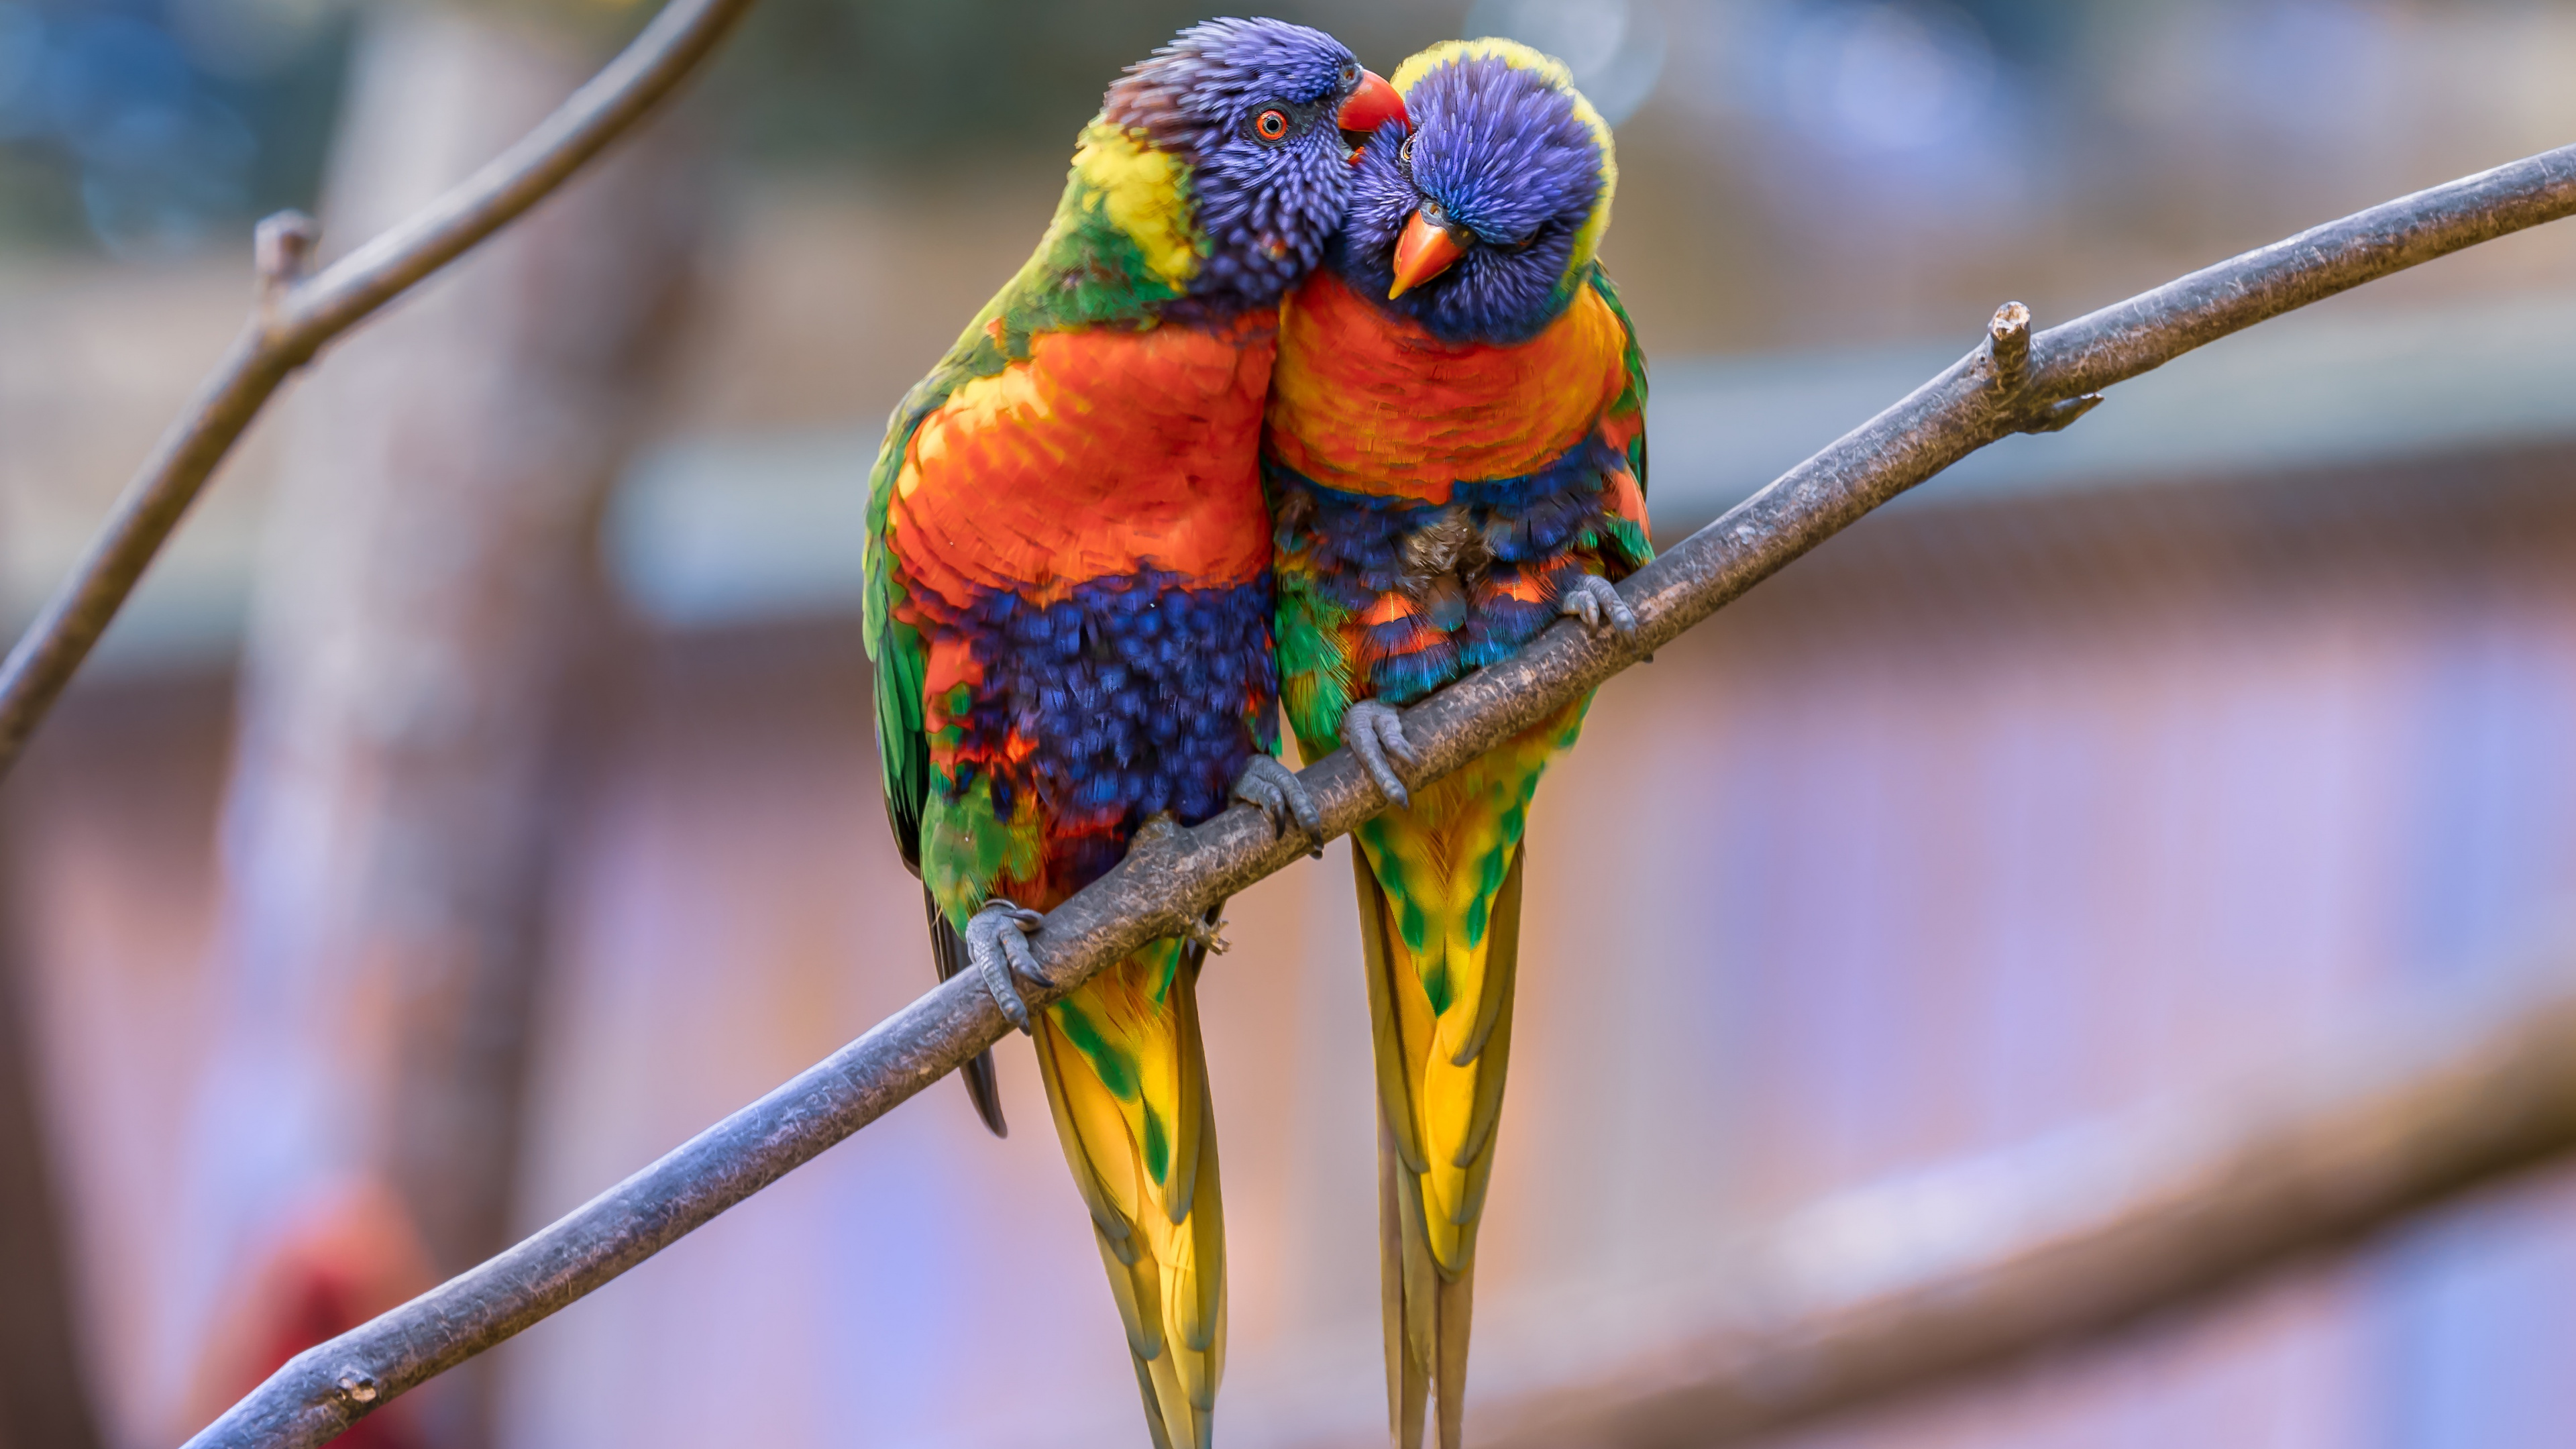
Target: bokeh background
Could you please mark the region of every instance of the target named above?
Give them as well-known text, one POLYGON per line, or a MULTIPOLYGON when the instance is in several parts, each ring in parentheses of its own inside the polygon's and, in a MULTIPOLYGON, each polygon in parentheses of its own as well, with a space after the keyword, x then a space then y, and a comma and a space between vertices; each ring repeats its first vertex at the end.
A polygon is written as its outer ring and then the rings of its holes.
MULTIPOLYGON (((858 1033, 929 983, 916 897, 880 822, 857 611, 864 470, 888 408, 1033 243, 1101 85, 1199 11, 1157 0, 766 0, 701 86, 543 212, 330 353, 231 463, 0 799, 0 1445, 173 1444, 282 1358, 537 1227, 858 1033)), ((1856 528, 1605 692, 1535 815, 1521 1034, 1478 1296, 1487 1381, 1544 1382, 1561 1326, 1690 1279, 1723 1240, 1830 1193, 1974 1157, 2006 1165, 2107 1114, 2228 1083, 2515 972, 2569 924, 2576 822, 2576 230, 2514 236, 2223 343, 2130 386, 2063 438, 2010 440, 1856 528)), ((1607 251, 1655 363, 1653 509, 1675 539, 1965 351, 2008 296, 2054 322, 2308 224, 2576 137, 2576 6, 2535 0, 1368 0, 1278 6, 1339 34, 1380 71, 1441 36, 1509 32, 1561 53, 1618 126, 1623 183, 1607 251)), ((506 145, 633 31, 641 0, 0 0, 0 623, 27 618, 242 317, 254 217, 303 205, 343 251, 506 145)), ((1137 1412, 1114 1318, 1024 1050, 1002 1048, 1014 1137, 992 1142, 946 1085, 351 1441, 420 1447, 1134 1444, 1137 1412)), ((2235 1445, 2317 1449, 2561 1446, 2576 1430, 2576 1180, 2544 1174, 2214 1305, 1782 1445, 2235 1445)), ((1365 1009, 1342 849, 1245 894, 1204 992, 1226 1150, 1233 1273, 1229 1443, 1362 1441, 1380 1417, 1365 1009)))

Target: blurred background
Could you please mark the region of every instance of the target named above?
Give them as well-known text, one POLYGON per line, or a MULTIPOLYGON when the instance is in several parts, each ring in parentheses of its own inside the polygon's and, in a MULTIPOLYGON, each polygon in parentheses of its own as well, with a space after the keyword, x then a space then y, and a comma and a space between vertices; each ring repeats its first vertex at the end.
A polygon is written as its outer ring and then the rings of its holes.
MULTIPOLYGON (((541 212, 329 354, 227 467, 0 801, 0 1446, 173 1444, 283 1359, 534 1229, 852 1037, 930 984, 916 896, 881 823, 857 614, 864 472, 889 407, 1032 245, 1102 85, 1199 11, 1160 0, 765 0, 702 85, 541 212)), ((2003 1162, 2109 1113, 2228 1084, 2416 1004, 2483 991, 2564 935, 2576 845, 2576 229, 2513 236, 2228 341, 2129 386, 2063 438, 2009 440, 1852 530, 1605 692, 1533 821, 1525 1007, 1481 1274, 1479 1362, 1546 1377, 1551 1317, 1684 1278, 1720 1241, 1831 1193, 1983 1153, 2003 1162)), ((1619 130, 1622 189, 1606 251, 1655 363, 1653 509, 1676 539, 1964 352, 2008 296, 2049 324, 2340 213, 2576 138, 2576 6, 2535 0, 1478 0, 1319 0, 1277 12, 1334 30, 1381 72, 1434 38, 1508 32, 1562 54, 1619 130)), ((523 132, 640 24, 641 0, 0 0, 0 624, 24 622, 241 319, 255 216, 313 208, 332 254, 393 222, 523 132)), ((1133 1380, 1024 1049, 1000 1051, 1016 1136, 992 1142, 947 1085, 349 1441, 423 1449, 1135 1443, 1133 1380)), ((2080 1352, 1776 1442, 1804 1446, 2223 1444, 2308 1449, 2560 1446, 2576 1422, 2576 1177, 2544 1175, 2437 1213, 2386 1240, 2080 1352)), ((1330 860, 1247 892, 1203 992, 1230 1178, 1233 1444, 1364 1442, 1380 1414, 1367 1032, 1346 869, 1330 860)))

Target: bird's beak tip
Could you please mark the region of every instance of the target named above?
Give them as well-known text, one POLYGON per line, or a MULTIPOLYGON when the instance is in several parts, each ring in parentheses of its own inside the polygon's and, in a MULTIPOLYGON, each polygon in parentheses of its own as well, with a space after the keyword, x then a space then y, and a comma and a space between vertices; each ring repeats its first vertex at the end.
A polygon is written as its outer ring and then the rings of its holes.
POLYGON ((1388 296, 1391 301, 1443 272, 1464 253, 1464 249, 1445 228, 1434 225, 1417 210, 1409 220, 1394 252, 1392 284, 1388 296))
POLYGON ((1365 136, 1370 135, 1389 120, 1410 123, 1403 99, 1386 80, 1372 71, 1363 69, 1360 81, 1337 113, 1336 124, 1339 129, 1365 136))

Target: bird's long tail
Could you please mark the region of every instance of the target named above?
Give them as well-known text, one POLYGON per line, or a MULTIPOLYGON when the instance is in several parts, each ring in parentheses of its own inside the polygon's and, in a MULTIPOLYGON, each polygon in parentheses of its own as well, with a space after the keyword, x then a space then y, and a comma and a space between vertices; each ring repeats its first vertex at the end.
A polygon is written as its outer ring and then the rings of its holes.
POLYGON ((1194 989, 1205 948, 1166 939, 1145 947, 1046 1010, 1036 1032, 1037 1054, 1060 1141, 1088 1209, 1125 1331, 1156 1449, 1210 1449, 1213 1403, 1223 1367, 1226 1307, 1219 1166, 1194 989))
POLYGON ((1435 790, 1408 812, 1393 812, 1362 828, 1363 849, 1354 852, 1380 1104, 1382 1298, 1391 1432, 1398 1449, 1421 1449, 1428 1408, 1436 1405, 1437 1445, 1457 1449, 1461 1441, 1477 1228, 1489 1183, 1509 1054, 1525 851, 1519 848, 1519 808, 1504 822, 1483 811, 1426 828, 1421 819, 1439 813, 1446 790, 1435 790))

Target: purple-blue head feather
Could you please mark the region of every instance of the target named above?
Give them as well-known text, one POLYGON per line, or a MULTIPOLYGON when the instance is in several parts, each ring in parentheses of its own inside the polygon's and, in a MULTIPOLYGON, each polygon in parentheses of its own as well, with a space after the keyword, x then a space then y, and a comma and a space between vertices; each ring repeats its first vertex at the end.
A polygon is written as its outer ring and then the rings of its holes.
POLYGON ((1562 313, 1589 268, 1616 180, 1608 133, 1558 65, 1519 47, 1489 41, 1439 47, 1426 68, 1412 61, 1397 76, 1413 126, 1385 125, 1361 151, 1342 231, 1328 252, 1328 263, 1362 295, 1447 340, 1513 344, 1536 334, 1562 313), (1394 248, 1417 210, 1465 248, 1442 273, 1388 301, 1394 248))
POLYGON ((1363 71, 1349 49, 1322 31, 1271 19, 1219 18, 1190 27, 1112 84, 1104 99, 1104 119, 1189 162, 1195 225, 1208 240, 1208 255, 1190 285, 1190 299, 1219 312, 1272 304, 1317 264, 1342 212, 1351 176, 1350 151, 1334 122, 1342 103, 1361 82, 1363 71), (1286 121, 1279 135, 1264 134, 1260 120, 1275 109, 1286 121))

